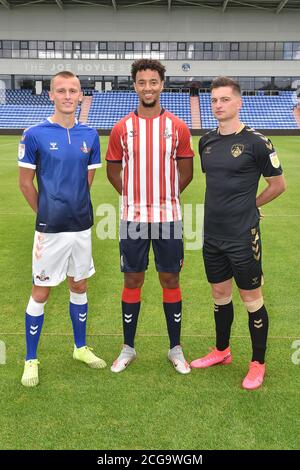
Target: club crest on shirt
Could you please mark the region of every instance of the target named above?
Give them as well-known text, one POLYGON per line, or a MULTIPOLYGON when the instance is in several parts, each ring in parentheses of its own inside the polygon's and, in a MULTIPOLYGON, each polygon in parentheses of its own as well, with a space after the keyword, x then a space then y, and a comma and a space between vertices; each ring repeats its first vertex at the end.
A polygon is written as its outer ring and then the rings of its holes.
POLYGON ((167 127, 164 132, 163 137, 166 139, 168 139, 172 137, 172 132, 170 132, 170 131, 167 127))
POLYGON ((36 275, 36 278, 43 282, 44 281, 48 281, 50 279, 48 275, 47 277, 44 270, 38 275, 36 275))
POLYGON ((84 140, 81 148, 81 151, 86 154, 88 154, 89 153, 91 149, 89 147, 88 148, 86 143, 84 140))
POLYGON ((244 145, 242 144, 233 144, 231 148, 231 153, 234 158, 236 158, 240 156, 243 153, 244 149, 244 145))
POLYGON ((206 155, 211 153, 212 146, 211 148, 211 146, 207 146, 209 147, 206 147, 204 152, 206 155))

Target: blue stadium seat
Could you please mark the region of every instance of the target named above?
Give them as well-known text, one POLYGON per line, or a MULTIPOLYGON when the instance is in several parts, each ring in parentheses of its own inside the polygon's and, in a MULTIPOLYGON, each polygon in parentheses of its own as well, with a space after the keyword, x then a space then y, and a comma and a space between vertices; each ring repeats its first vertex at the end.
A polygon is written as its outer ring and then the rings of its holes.
MULTIPOLYGON (((93 95, 93 99, 89 114, 89 118, 87 124, 97 128, 110 129, 119 120, 137 107, 138 103, 138 96, 133 92, 114 92, 98 93, 96 91, 93 95)), ((185 93, 172 93, 164 92, 161 96, 161 105, 186 122, 189 127, 191 127, 191 119, 189 95, 185 93)))
MULTIPOLYGON (((241 120, 253 128, 294 129, 298 127, 293 115, 292 108, 294 103, 292 91, 280 91, 279 95, 273 96, 260 95, 256 96, 243 96, 244 104, 241 113, 241 120)), ((33 95, 31 90, 0 90, 0 128, 23 128, 39 123, 53 113, 53 106, 49 100, 48 93, 44 91, 41 95, 33 95)), ((97 128, 110 129, 119 120, 137 107, 139 101, 135 92, 115 92, 111 91, 104 93, 94 92, 87 125, 97 128)), ((164 92, 161 96, 162 106, 169 110, 187 123, 191 129, 190 94, 184 93, 174 93, 164 92)), ((217 126, 217 122, 211 112, 210 93, 200 93, 201 124, 203 128, 211 129, 217 126)), ((77 118, 80 111, 78 107, 77 118)))
MULTIPOLYGON (((293 104, 294 104, 292 91, 281 91, 279 95, 271 96, 258 95, 256 96, 243 96, 243 107, 240 114, 241 120, 250 126, 255 128, 276 129, 296 129, 298 126, 295 120, 292 110, 293 104)), ((217 126, 217 121, 212 114, 210 102, 211 97, 210 93, 202 93, 200 96, 201 127, 209 129, 217 126)))

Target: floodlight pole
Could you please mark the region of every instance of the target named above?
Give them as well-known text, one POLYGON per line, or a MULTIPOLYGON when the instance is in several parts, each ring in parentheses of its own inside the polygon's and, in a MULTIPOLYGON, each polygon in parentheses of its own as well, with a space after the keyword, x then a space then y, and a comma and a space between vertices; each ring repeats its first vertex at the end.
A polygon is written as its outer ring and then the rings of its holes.
POLYGON ((226 10, 227 6, 229 2, 229 0, 224 0, 223 6, 222 8, 223 14, 226 10))
POLYGON ((286 4, 287 4, 288 0, 282 0, 278 6, 276 10, 276 14, 279 14, 286 4))
POLYGON ((61 0, 55 0, 56 3, 58 7, 62 10, 64 9, 64 6, 61 0))
POLYGON ((0 2, 5 8, 10 9, 10 4, 6 1, 8 0, 0 0, 0 2))

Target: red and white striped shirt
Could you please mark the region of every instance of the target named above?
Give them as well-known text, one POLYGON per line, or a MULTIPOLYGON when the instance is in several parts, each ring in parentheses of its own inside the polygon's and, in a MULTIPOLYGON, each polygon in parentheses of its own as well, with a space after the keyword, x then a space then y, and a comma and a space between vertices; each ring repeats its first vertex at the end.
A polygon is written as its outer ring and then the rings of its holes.
POLYGON ((186 124, 167 110, 162 110, 161 114, 152 118, 139 117, 136 112, 132 112, 116 123, 111 132, 106 158, 107 161, 116 162, 122 162, 122 197, 121 220, 144 222, 165 222, 182 220, 181 213, 179 187, 179 179, 176 158, 189 158, 195 156, 191 146, 191 137, 190 132, 186 124))

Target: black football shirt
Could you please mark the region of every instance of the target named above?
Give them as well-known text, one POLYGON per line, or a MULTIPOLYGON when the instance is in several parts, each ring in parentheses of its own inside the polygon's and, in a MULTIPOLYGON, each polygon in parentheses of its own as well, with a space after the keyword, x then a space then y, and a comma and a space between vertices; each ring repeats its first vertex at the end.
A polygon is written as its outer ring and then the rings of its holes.
POLYGON ((256 197, 259 180, 261 176, 270 177, 281 175, 282 169, 275 150, 270 140, 252 128, 242 125, 235 134, 227 135, 221 135, 218 129, 213 130, 202 136, 199 142, 199 151, 202 169, 206 176, 206 184, 204 222, 204 235, 223 240, 229 240, 246 239, 251 237, 250 229, 259 225, 259 214, 256 204, 256 197))

